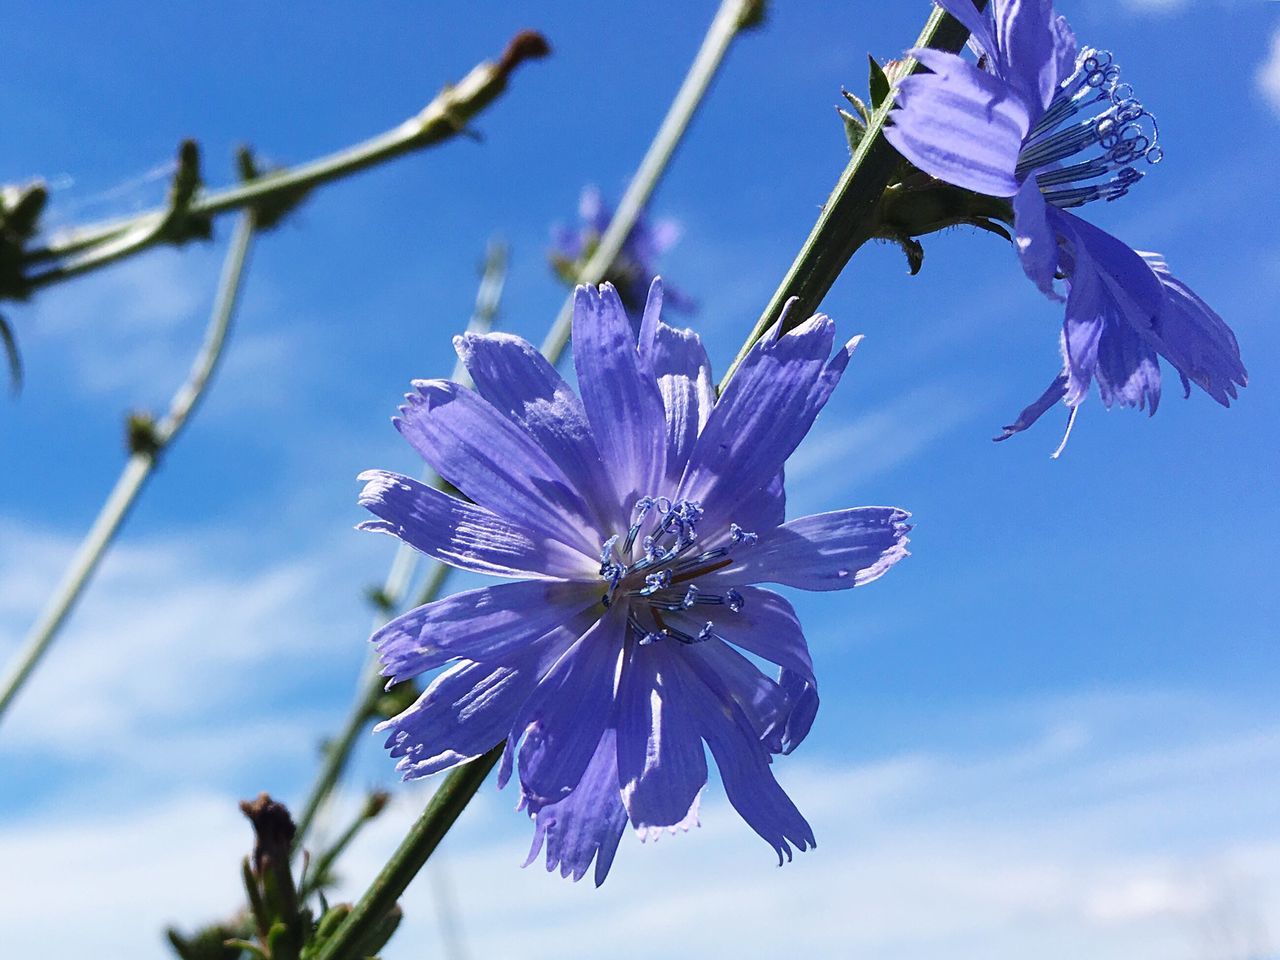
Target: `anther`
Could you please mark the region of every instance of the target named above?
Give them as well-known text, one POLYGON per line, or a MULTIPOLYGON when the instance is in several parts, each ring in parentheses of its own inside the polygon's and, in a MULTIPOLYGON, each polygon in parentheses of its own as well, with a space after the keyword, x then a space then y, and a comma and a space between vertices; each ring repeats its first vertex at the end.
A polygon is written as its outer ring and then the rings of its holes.
POLYGON ((725 601, 731 612, 738 613, 743 609, 745 602, 744 598, 740 592, 731 588, 725 593, 725 601))

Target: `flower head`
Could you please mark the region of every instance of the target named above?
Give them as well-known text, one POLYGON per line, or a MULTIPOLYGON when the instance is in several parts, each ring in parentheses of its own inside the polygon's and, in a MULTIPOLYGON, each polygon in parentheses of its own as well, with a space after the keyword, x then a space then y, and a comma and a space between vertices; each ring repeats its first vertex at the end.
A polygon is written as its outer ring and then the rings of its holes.
POLYGON ((1066 282, 1065 315, 1061 345, 1065 366, 1043 395, 1006 428, 1000 440, 1027 427, 1059 399, 1075 412, 1096 380, 1103 403, 1156 410, 1162 389, 1158 355, 1176 367, 1188 396, 1193 382, 1225 406, 1248 381, 1235 338, 1222 319, 1169 271, 1159 255, 1140 253, 1069 211, 1098 200, 1113 201, 1125 195, 1162 156, 1156 121, 1124 82, 1109 52, 1080 47, 1064 18, 1055 15, 1051 0, 992 0, 984 16, 967 0, 936 0, 971 31, 971 44, 980 55, 977 67, 952 54, 922 48, 910 51, 930 72, 903 79, 886 137, 912 164, 940 180, 981 193, 1011 198, 1017 248, 1025 274, 1048 296, 1061 300, 1054 282, 1066 282))
MULTIPOLYGON (((645 303, 649 281, 656 273, 659 259, 680 240, 682 229, 678 221, 664 218, 652 221, 641 214, 628 236, 619 255, 608 272, 607 280, 615 286, 625 307, 638 317, 645 303)), ((596 186, 587 186, 582 191, 579 203, 579 225, 576 230, 558 223, 552 230, 553 246, 550 256, 552 264, 560 275, 570 282, 578 275, 578 268, 593 254, 600 239, 612 220, 614 214, 596 186)), ((689 315, 696 311, 696 302, 668 284, 665 291, 665 306, 689 315)))
POLYGON ((814 845, 811 828, 772 776, 771 755, 790 752, 805 738, 818 706, 817 685, 804 634, 789 602, 758 584, 771 582, 812 590, 844 589, 875 580, 906 553, 907 513, 892 507, 861 507, 784 522, 783 467, 841 377, 857 341, 832 354, 834 325, 823 315, 758 343, 717 402, 700 338, 661 322, 662 287, 654 280, 637 339, 614 287, 577 288, 573 324, 574 358, 581 400, 526 341, 506 334, 468 335, 454 340, 476 389, 441 380, 418 381, 394 424, 428 463, 471 500, 459 500, 402 475, 368 471, 360 502, 378 517, 362 528, 392 534, 441 562, 512 581, 465 592, 400 615, 373 636, 385 674, 395 683, 447 664, 414 705, 380 726, 405 778, 427 776, 507 743, 499 779, 504 785, 517 768, 522 806, 535 821, 532 861, 545 843, 547 867, 578 880, 595 860, 595 880, 602 883, 628 821, 643 838, 695 825, 709 747, 733 807, 783 858, 814 845), (761 672, 747 654, 777 665, 776 679, 761 672))

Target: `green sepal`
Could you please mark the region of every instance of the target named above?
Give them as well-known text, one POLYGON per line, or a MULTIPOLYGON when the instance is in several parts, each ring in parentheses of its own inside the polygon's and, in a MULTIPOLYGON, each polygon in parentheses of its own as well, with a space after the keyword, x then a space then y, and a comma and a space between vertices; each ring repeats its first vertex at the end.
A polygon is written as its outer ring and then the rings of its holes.
POLYGON ((890 92, 890 82, 884 70, 872 56, 868 54, 869 68, 869 90, 872 107, 877 110, 882 104, 890 92))

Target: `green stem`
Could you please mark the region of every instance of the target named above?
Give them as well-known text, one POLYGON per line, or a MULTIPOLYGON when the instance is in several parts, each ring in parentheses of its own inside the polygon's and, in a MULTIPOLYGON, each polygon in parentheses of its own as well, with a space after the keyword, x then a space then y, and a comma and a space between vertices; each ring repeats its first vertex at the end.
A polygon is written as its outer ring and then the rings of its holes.
MULTIPOLYGON (((576 278, 579 284, 596 284, 602 280, 616 259, 672 158, 732 42, 741 31, 755 24, 762 12, 763 0, 724 0, 706 34, 702 44, 656 135, 621 200, 616 213, 601 237, 597 247, 576 278)), ((570 339, 573 299, 569 296, 542 344, 541 350, 554 365, 570 339)))
MULTIPOLYGON (((882 135, 894 100, 892 90, 872 115, 862 138, 802 247, 720 384, 722 390, 752 347, 778 320, 787 302, 794 297, 799 301, 791 306, 784 320, 784 333, 814 313, 854 253, 878 232, 882 198, 903 158, 882 135)), ((938 8, 929 18, 914 46, 959 52, 969 35, 961 23, 938 8)), ((916 70, 920 65, 908 58, 895 73, 900 78, 916 70)), ((975 8, 984 9, 986 0, 975 0, 975 8)))
MULTIPOLYGON (((288 197, 298 197, 314 188, 414 151, 441 143, 465 131, 468 122, 502 93, 513 70, 523 61, 546 55, 550 50, 544 38, 529 30, 514 37, 499 60, 480 63, 457 84, 447 87, 418 114, 392 129, 347 149, 290 169, 267 173, 238 186, 195 194, 182 209, 183 218, 206 218, 288 197)), ((54 267, 26 278, 27 290, 39 289, 101 267, 169 239, 165 227, 175 214, 172 205, 120 221, 68 230, 54 235, 47 245, 26 251, 23 258, 30 264, 58 260, 54 267)))
POLYGON ((502 753, 503 744, 499 744, 485 754, 454 769, 436 791, 427 807, 340 927, 315 956, 314 960, 337 960, 359 956, 357 949, 378 927, 412 880, 421 869, 496 764, 502 753))
POLYGON ((226 339, 238 305, 243 275, 255 230, 254 214, 249 210, 241 216, 228 251, 205 338, 188 377, 175 394, 166 417, 146 431, 146 443, 137 445, 46 609, 27 636, 23 648, 0 687, 0 713, 2 717, 50 647, 93 575, 156 465, 160 454, 176 439, 205 392, 223 354, 226 339))

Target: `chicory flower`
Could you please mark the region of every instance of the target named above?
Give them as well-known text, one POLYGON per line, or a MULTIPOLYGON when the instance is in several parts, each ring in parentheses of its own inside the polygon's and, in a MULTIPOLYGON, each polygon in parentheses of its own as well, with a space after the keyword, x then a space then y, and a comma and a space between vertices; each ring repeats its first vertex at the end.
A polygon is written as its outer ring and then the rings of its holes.
POLYGON ((391 621, 373 636, 385 676, 396 683, 448 664, 410 708, 380 725, 405 779, 426 776, 478 756, 505 739, 500 786, 517 770, 522 806, 535 821, 531 862, 545 844, 547 867, 579 880, 595 861, 595 880, 602 883, 628 821, 643 838, 695 825, 710 750, 731 805, 782 859, 814 845, 813 831, 771 773, 771 756, 789 753, 805 738, 818 707, 817 683, 804 634, 792 606, 763 582, 821 591, 851 588, 877 579, 906 554, 907 513, 892 507, 851 508, 785 522, 783 465, 817 417, 848 363, 857 339, 833 352, 834 323, 822 315, 758 342, 718 401, 699 336, 661 322, 661 282, 653 281, 637 339, 615 288, 577 288, 572 333, 581 400, 530 343, 509 334, 465 335, 454 340, 476 389, 445 380, 416 381, 394 424, 426 461, 470 500, 457 499, 406 476, 380 471, 366 472, 360 502, 378 517, 361 528, 393 535, 439 561, 511 582, 475 589, 417 608, 391 621), (763 673, 747 655, 777 665, 776 679, 763 673))
POLYGON ((1026 428, 1060 399, 1071 409, 1071 421, 1095 380, 1103 403, 1156 410, 1161 394, 1160 355, 1177 370, 1187 396, 1193 382, 1225 407, 1247 381, 1236 339, 1221 317, 1172 274, 1158 254, 1140 253, 1070 211, 1090 203, 1120 199, 1162 155, 1155 121, 1121 78, 1109 52, 1079 47, 1065 19, 1055 14, 1051 0, 993 0, 982 15, 969 0, 936 0, 971 31, 970 43, 980 55, 977 67, 953 54, 921 48, 909 51, 929 71, 902 79, 886 137, 918 169, 955 186, 1011 200, 1016 246, 1025 274, 1049 297, 1062 300, 1054 282, 1063 280, 1067 292, 1061 346, 1064 365, 1045 393, 1004 430, 1001 440, 1026 428))

